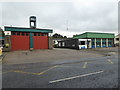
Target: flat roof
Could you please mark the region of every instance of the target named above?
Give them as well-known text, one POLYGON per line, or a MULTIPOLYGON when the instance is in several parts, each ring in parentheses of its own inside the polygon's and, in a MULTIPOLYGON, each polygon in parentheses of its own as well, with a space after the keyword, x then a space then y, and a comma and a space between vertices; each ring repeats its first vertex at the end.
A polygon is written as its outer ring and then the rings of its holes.
POLYGON ((74 38, 79 39, 83 39, 96 38, 114 38, 115 36, 115 34, 113 33, 106 33, 92 32, 85 32, 85 33, 78 35, 77 35, 72 38, 76 39, 74 38))
POLYGON ((48 33, 52 33, 54 31, 51 29, 43 29, 37 28, 33 29, 35 28, 30 28, 18 27, 11 27, 5 26, 5 31, 11 31, 24 32, 41 32, 48 33))

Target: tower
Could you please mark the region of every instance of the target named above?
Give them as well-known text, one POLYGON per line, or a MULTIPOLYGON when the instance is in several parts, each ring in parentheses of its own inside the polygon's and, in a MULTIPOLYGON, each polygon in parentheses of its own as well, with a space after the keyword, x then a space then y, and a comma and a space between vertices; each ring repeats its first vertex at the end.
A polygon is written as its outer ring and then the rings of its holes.
POLYGON ((34 16, 30 16, 29 20, 30 18, 30 28, 36 28, 36 17, 34 16))

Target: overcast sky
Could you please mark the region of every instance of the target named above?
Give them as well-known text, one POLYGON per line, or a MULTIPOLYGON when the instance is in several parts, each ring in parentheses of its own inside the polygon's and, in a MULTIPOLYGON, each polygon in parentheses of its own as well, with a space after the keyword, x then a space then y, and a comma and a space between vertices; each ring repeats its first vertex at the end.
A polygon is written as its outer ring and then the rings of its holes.
POLYGON ((59 33, 70 37, 75 34, 80 34, 84 32, 102 32, 113 33, 117 34, 118 32, 118 0, 74 0, 76 1, 69 0, 61 2, 56 2, 54 1, 48 2, 48 0, 44 2, 34 2, 37 0, 31 0, 31 2, 7 2, 9 0, 5 0, 6 2, 1 2, 0 5, 0 11, 2 14, 0 15, 0 19, 2 19, 0 22, 0 27, 7 26, 24 27, 29 27, 29 18, 32 14, 33 15, 37 17, 37 28, 48 28, 53 29, 53 33, 59 33))

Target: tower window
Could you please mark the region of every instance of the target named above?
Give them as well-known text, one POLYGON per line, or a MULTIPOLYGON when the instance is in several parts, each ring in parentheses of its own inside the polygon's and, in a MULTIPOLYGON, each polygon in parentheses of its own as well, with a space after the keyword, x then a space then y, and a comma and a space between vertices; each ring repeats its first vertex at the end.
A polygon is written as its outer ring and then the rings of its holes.
POLYGON ((31 22, 31 26, 34 27, 34 22, 31 22))

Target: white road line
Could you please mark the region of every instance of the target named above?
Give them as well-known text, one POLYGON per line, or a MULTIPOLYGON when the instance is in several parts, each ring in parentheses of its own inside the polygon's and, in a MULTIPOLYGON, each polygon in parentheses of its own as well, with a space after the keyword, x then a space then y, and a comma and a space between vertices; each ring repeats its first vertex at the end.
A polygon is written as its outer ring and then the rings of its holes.
POLYGON ((83 66, 83 68, 86 68, 87 66, 87 62, 85 62, 83 66))
POLYGON ((51 81, 49 81, 49 83, 53 83, 63 81, 73 79, 83 77, 96 74, 104 72, 105 71, 98 71, 100 72, 95 72, 87 74, 77 76, 66 78, 57 80, 51 81))
POLYGON ((109 59, 107 61, 111 63, 112 64, 114 63, 109 59))

